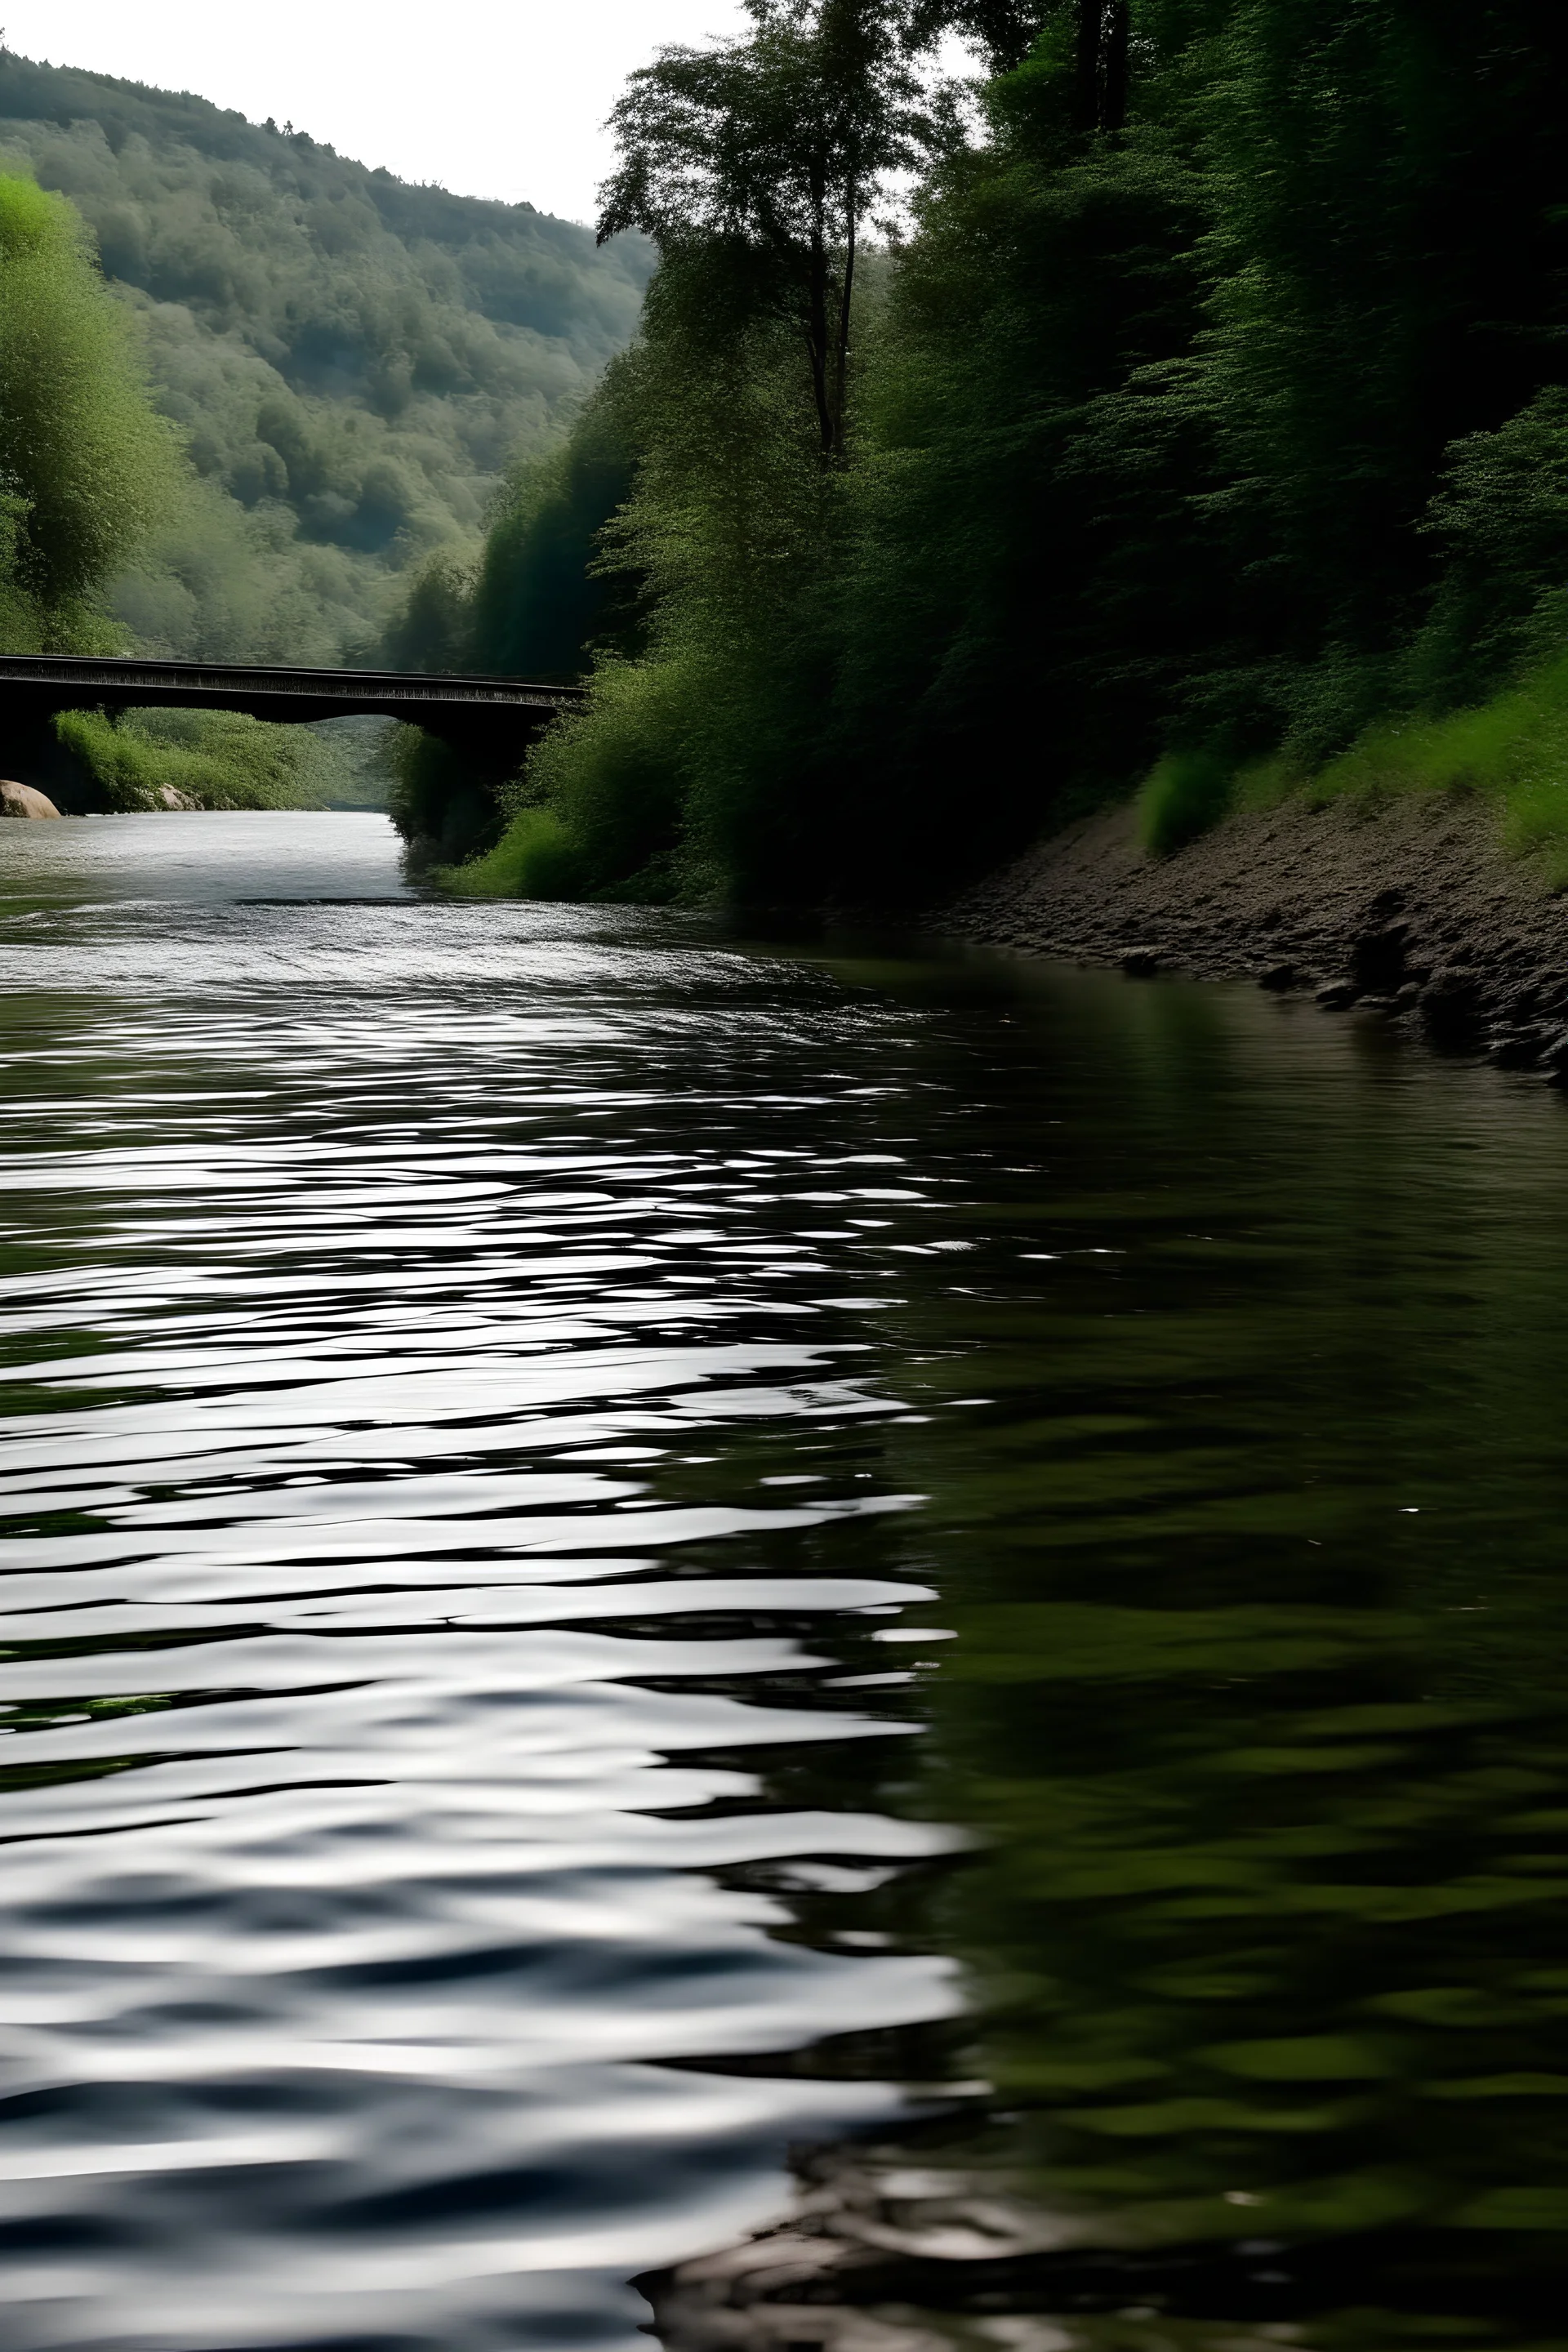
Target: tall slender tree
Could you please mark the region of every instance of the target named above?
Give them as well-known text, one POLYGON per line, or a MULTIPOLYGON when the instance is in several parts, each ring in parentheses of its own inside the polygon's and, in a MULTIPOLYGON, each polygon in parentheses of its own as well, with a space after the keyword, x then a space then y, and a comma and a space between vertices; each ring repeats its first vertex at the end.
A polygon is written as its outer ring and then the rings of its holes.
POLYGON ((611 118, 620 150, 620 165, 601 192, 600 240, 630 227, 650 236, 667 258, 701 247, 745 308, 783 317, 798 330, 806 357, 822 457, 830 464, 844 457, 856 262, 866 223, 892 174, 918 167, 950 136, 951 113, 928 95, 916 68, 917 48, 935 36, 917 27, 914 9, 898 0, 747 0, 753 28, 746 37, 704 48, 670 47, 633 77, 611 118))

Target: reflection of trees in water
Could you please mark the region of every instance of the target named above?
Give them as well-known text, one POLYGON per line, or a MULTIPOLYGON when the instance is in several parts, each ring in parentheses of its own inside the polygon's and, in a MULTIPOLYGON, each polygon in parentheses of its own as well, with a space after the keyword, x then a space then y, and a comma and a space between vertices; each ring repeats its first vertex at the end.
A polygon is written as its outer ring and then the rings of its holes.
POLYGON ((1566 2205, 1562 2095, 1568 2088, 1559 1846, 1567 1775, 1556 1725, 1424 1696, 1441 1666, 1392 1612, 1351 1612, 1346 1633, 1304 1609, 1142 1612, 1048 1603, 976 1612, 950 1719, 973 1804, 998 1844, 967 1885, 957 1929, 992 2009, 986 2055, 1000 2089, 1029 2110, 1020 2130, 1045 2186, 1091 2237, 1129 2243, 1432 2223, 1550 2228, 1566 2205), (1121 1650, 1121 1671, 1104 1687, 1110 1646, 1121 1650))
POLYGON ((994 1840, 947 1914, 985 2005, 984 2067, 1020 2116, 1012 2137, 1036 2191, 1080 2242, 1139 2247, 1450 2230, 1454 2269, 1519 2262, 1525 2242, 1568 2217, 1568 1910, 1563 1882, 1568 1770, 1558 1531, 1568 1478, 1558 1426, 1565 1339, 1552 1306, 1568 1275, 1555 1111, 1439 1079, 1405 1092, 1307 1038, 1281 1068, 1254 1066, 1216 1004, 1173 999, 1155 1085, 1124 1048, 1118 1134, 1069 1120, 1084 1166, 1047 1213, 1057 1243, 1126 1249, 1127 1258, 1059 1257, 1032 1314, 1008 1297, 987 1330, 986 1385, 1004 1403, 970 1419, 962 1452, 932 1429, 930 1475, 950 1541, 957 1641, 932 1685, 941 1751, 961 1812, 994 1840))
POLYGON ((968 1963, 981 2016, 975 2067, 997 2086, 994 2119, 970 2140, 839 2159, 824 2225, 885 2265, 805 2293, 873 2301, 878 2321, 823 2304, 797 2331, 670 2335, 670 2344, 821 2342, 851 2352, 921 2352, 928 2344, 1093 2347, 1542 2341, 1553 2336, 1551 2234, 1568 2221, 1567 1592, 1557 1542, 1568 1486, 1560 1427, 1568 1248, 1560 1108, 1469 1075, 1381 1064, 1322 1025, 1193 992, 1073 982, 1048 986, 1025 1053, 995 1041, 962 1064, 971 1166, 995 1165, 994 1204, 958 1213, 979 1250, 930 1259, 901 1331, 913 1391, 993 1400, 889 1432, 893 1483, 933 1497, 911 1529, 911 1567, 940 1587, 952 1642, 928 1681, 935 1737, 917 1808, 973 1822, 990 1843, 938 1898, 938 1935, 968 1963), (991 2260, 952 2232, 994 2230, 991 2260))

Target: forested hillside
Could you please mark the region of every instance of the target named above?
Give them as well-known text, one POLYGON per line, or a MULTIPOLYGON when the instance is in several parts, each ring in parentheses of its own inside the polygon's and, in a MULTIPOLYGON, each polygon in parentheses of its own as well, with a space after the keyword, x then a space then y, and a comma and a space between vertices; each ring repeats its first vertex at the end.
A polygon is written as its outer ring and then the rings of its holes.
POLYGON ((1520 838, 1568 834, 1568 16, 1535 0, 757 0, 744 44, 671 52, 633 79, 618 112, 622 161, 602 226, 651 236, 661 255, 639 338, 578 428, 576 450, 618 448, 629 489, 568 458, 497 527, 468 642, 504 603, 521 613, 574 517, 580 566, 620 574, 588 712, 547 738, 512 798, 512 829, 476 884, 552 892, 869 897, 946 887, 1071 811, 1146 784, 1150 841, 1167 847, 1234 801, 1352 774, 1379 781, 1456 774, 1505 793, 1520 838), (987 66, 973 113, 933 97, 924 73, 944 32, 974 39, 987 66), (912 173, 915 189, 889 269, 867 285, 868 227, 912 173), (1448 714, 1533 680, 1457 739, 1448 714))
POLYGON ((23 171, 70 199, 94 232, 106 277, 143 322, 157 404, 184 434, 195 477, 156 534, 107 591, 110 609, 142 649, 177 655, 331 662, 372 656, 414 572, 438 548, 477 551, 487 509, 512 458, 546 442, 634 331, 651 257, 635 236, 596 249, 590 231, 534 211, 415 186, 339 156, 301 131, 254 124, 201 100, 0 54, 0 170, 23 171))

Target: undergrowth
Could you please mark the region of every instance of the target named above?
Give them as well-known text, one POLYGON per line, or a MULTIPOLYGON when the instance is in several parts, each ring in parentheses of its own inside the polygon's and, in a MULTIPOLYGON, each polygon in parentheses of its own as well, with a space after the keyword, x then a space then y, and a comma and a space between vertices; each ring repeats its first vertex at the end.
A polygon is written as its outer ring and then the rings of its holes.
POLYGON ((340 783, 341 748, 305 726, 280 725, 224 711, 148 710, 127 712, 115 720, 92 711, 62 712, 55 721, 57 737, 89 776, 105 804, 116 814, 184 808, 216 810, 313 808, 328 805, 340 783))
POLYGON ((1199 836, 1228 813, 1258 813, 1293 798, 1319 807, 1343 801, 1370 804, 1400 794, 1474 794, 1495 806, 1505 845, 1516 854, 1534 856, 1552 887, 1568 887, 1568 655, 1554 657, 1482 704, 1436 718, 1410 717, 1374 724, 1338 757, 1310 772, 1282 755, 1241 766, 1228 765, 1213 753, 1168 754, 1151 773, 1137 799, 1141 837, 1151 853, 1164 856, 1199 836))
POLYGON ((492 898, 512 898, 569 901, 585 896, 581 853, 571 833, 553 812, 542 806, 519 811, 498 843, 488 853, 458 866, 437 869, 441 885, 464 896, 492 898))

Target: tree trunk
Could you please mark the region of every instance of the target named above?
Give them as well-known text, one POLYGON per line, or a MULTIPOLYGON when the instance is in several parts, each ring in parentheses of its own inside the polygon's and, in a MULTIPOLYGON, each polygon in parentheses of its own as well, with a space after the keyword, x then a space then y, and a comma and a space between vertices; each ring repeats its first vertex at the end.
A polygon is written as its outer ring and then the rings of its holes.
POLYGON ((842 460, 845 451, 852 294, 857 251, 858 213, 857 192, 852 184, 847 203, 847 239, 838 320, 833 446, 834 457, 842 460))
POLYGON ((819 432, 820 452, 825 460, 833 455, 834 433, 826 325, 826 260, 819 246, 814 245, 811 277, 810 305, 806 335, 819 432))
POLYGON ((1108 131, 1120 131, 1126 123, 1128 99, 1130 29, 1130 0, 1111 0, 1105 29, 1100 116, 1100 127, 1108 131))
POLYGON ((1082 131, 1119 131, 1125 126, 1128 106, 1131 0, 1079 0, 1074 110, 1076 127, 1082 131))
POLYGON ((826 462, 834 454, 834 429, 830 379, 830 341, 828 325, 828 267, 826 236, 826 178, 813 184, 813 217, 809 281, 807 337, 819 433, 820 454, 826 462))
POLYGON ((1079 0, 1074 109, 1075 127, 1087 133, 1100 126, 1101 59, 1104 42, 1104 0, 1079 0))

